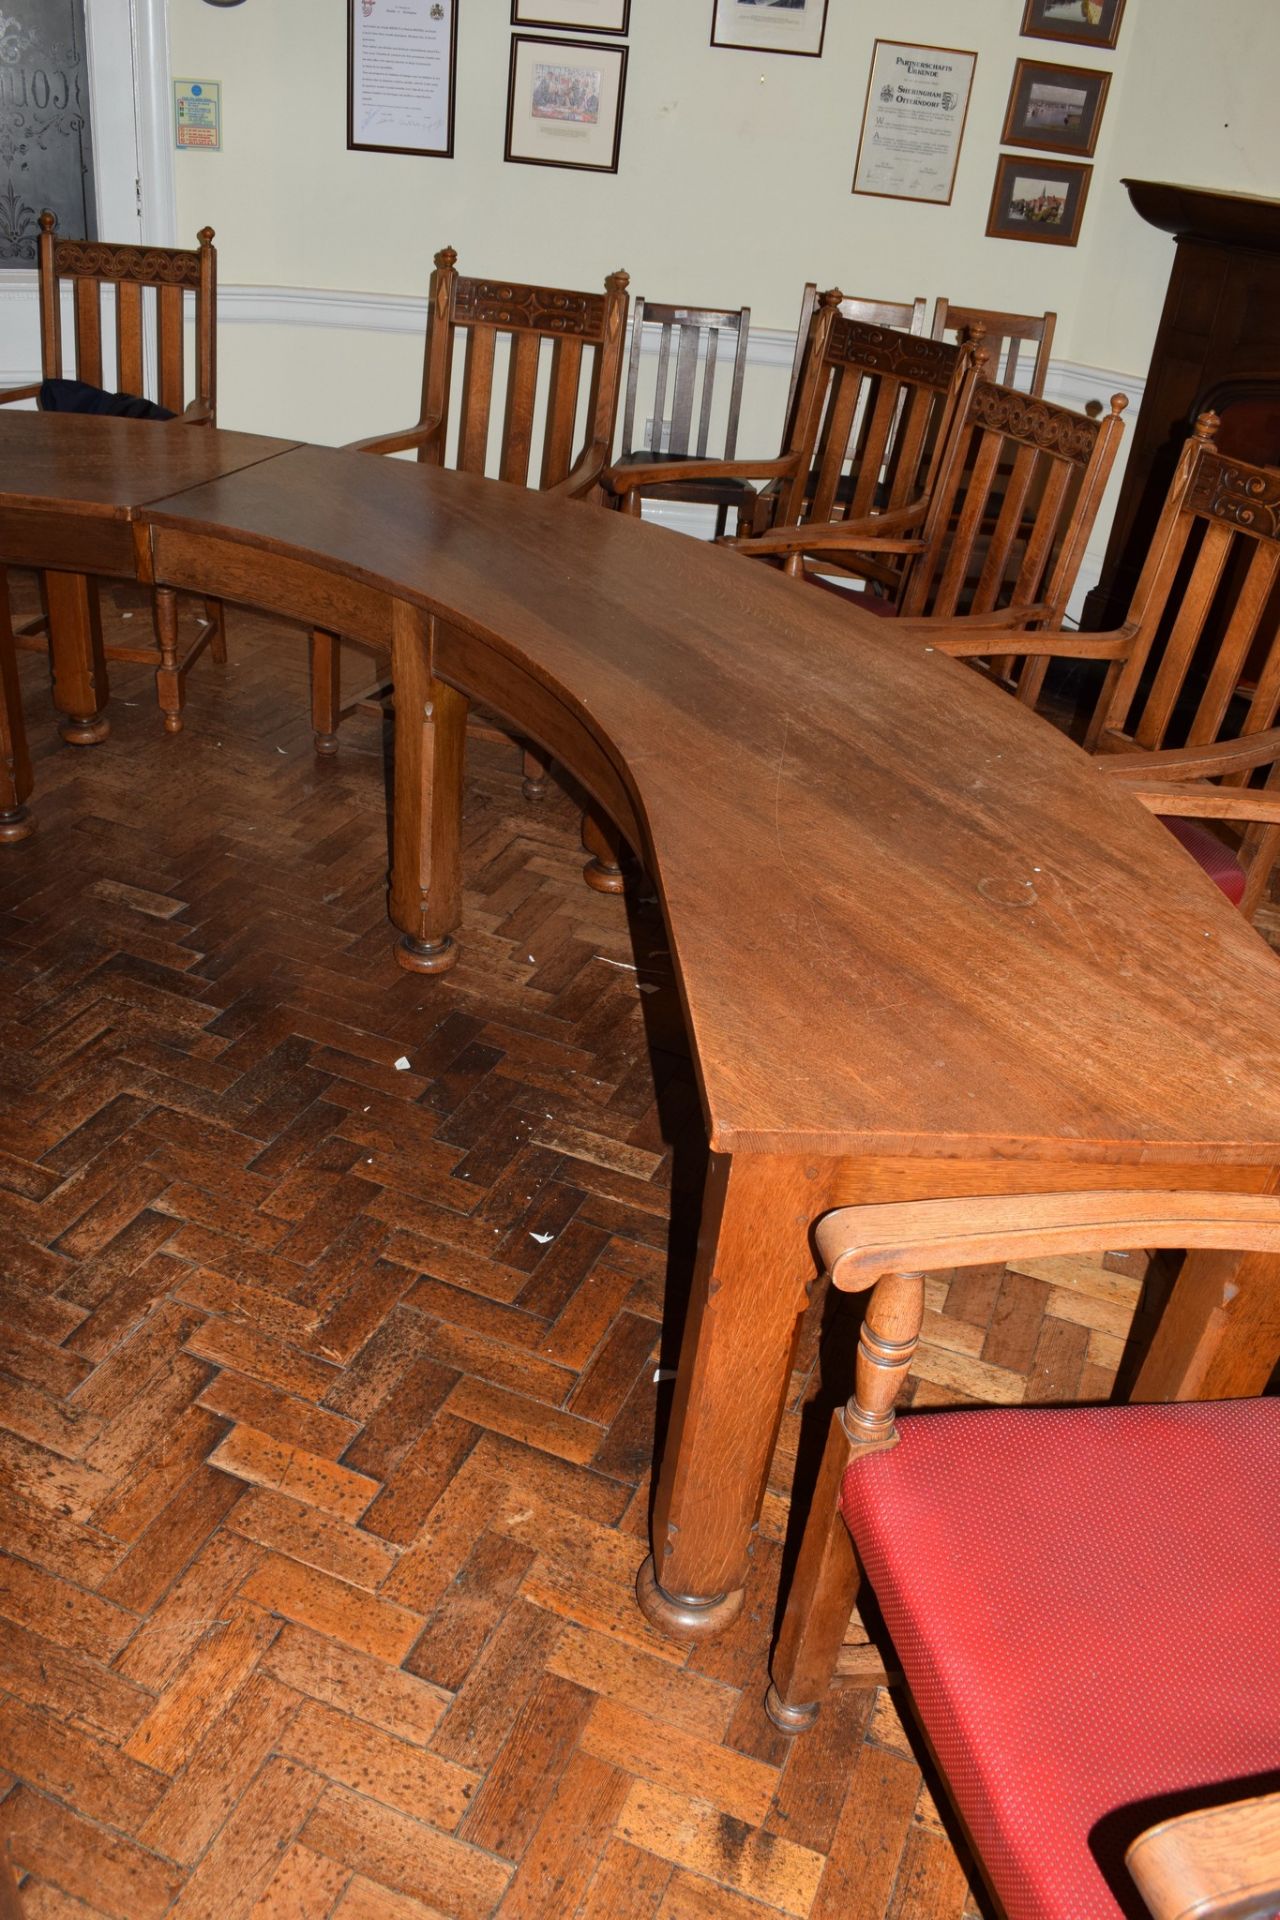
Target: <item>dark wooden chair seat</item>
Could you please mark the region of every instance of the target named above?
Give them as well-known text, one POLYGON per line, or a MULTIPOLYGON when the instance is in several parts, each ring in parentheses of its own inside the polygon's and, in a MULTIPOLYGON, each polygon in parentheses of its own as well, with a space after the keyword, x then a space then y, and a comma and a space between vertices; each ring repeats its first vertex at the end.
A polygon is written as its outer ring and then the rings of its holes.
MULTIPOLYGON (((41 213, 37 265, 43 382, 61 381, 69 370, 90 390, 103 391, 108 367, 104 344, 114 331, 114 354, 110 369, 116 395, 153 402, 184 425, 216 425, 216 255, 212 228, 201 229, 194 250, 59 239, 53 212, 41 213), (149 392, 146 300, 154 303, 153 348, 154 384, 149 392), (69 287, 73 324, 69 357, 64 345, 62 291, 69 287), (187 317, 195 330, 189 369, 186 345, 187 317)), ((142 663, 155 668, 157 697, 167 731, 180 732, 187 674, 206 648, 217 663, 226 661, 225 618, 220 601, 203 601, 199 631, 184 648, 180 637, 177 595, 158 589, 153 596, 155 643, 102 647, 104 659, 142 663)), ((16 631, 16 643, 33 651, 47 646, 47 614, 16 631)), ((107 725, 87 716, 82 724, 63 727, 65 735, 80 745, 103 738, 107 725)), ((40 399, 40 383, 0 392, 0 404, 40 399)), ((80 410, 99 410, 91 401, 80 410)), ((156 431, 173 430, 160 422, 156 431)))
POLYGON ((1109 1191, 846 1207, 819 1223, 818 1245, 837 1288, 871 1292, 859 1344, 855 1396, 834 1417, 774 1659, 768 1711, 783 1731, 800 1732, 817 1718, 861 1576, 872 1587, 916 1714, 1005 1920, 1112 1920, 1135 1909, 1124 1853, 1148 1826, 1226 1781, 1234 1797, 1280 1774, 1280 1400, 1260 1399, 1196 1405, 997 1409, 894 1418, 894 1400, 907 1375, 924 1316, 924 1273, 1100 1247, 1280 1247, 1280 1199, 1249 1194, 1109 1191))

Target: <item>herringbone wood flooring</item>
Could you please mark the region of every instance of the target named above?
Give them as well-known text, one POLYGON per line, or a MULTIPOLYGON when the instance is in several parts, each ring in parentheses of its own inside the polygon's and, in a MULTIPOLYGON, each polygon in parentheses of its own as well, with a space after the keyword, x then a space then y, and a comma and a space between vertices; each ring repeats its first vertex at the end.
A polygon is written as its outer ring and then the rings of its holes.
MULTIPOLYGON (((851 1342, 831 1303, 816 1302, 775 1464, 748 1609, 726 1640, 691 1653, 652 1634, 633 1605, 656 1421, 664 1410, 700 1170, 698 1109, 655 907, 598 898, 581 884, 575 810, 563 796, 525 803, 511 748, 476 744, 469 757, 466 944, 457 970, 431 983, 396 969, 384 913, 385 809, 378 718, 357 716, 332 763, 310 753, 302 636, 233 612, 230 666, 193 675, 184 736, 163 736, 144 669, 116 670, 112 739, 88 754, 57 742, 38 658, 23 664, 38 778, 36 835, 0 855, 2 933, 0 1527, 0 1820, 32 1920, 429 1920, 632 1920, 760 1920, 773 1912, 825 1920, 942 1920, 979 1910, 888 1695, 837 1689, 819 1730, 789 1751, 760 1708, 792 1473, 812 1471, 824 1407, 843 1392, 851 1342)), ((1129 1263, 1065 1260, 933 1279, 918 1402, 1098 1396, 1108 1391, 1140 1284, 1129 1263)), ((111 618, 146 619, 142 601, 123 595, 111 618)))

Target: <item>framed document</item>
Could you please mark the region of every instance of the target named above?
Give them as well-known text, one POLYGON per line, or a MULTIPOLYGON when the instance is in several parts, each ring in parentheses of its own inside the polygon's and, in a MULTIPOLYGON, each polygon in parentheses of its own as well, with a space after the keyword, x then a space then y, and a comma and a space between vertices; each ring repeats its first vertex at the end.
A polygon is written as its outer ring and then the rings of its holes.
POLYGON ((1092 167, 1075 163, 1008 154, 1000 154, 986 232, 987 236, 1067 246, 1077 244, 1092 167))
POLYGON ((820 57, 823 46, 828 0, 714 0, 711 46, 820 57))
POLYGON ((348 149, 452 157, 457 41, 456 21, 458 0, 348 0, 348 149))
POLYGON ((876 196, 950 204, 977 56, 975 52, 879 40, 875 42, 852 191, 876 196))
POLYGON ((1068 41, 1100 48, 1114 48, 1117 42, 1125 0, 1027 0, 1020 31, 1023 36, 1068 41))
POLYGON ((565 29, 624 36, 628 31, 631 0, 512 0, 511 23, 542 28, 565 29))
POLYGON ((1038 148, 1086 156, 1094 154, 1103 109, 1111 79, 1110 72, 1021 59, 1017 63, 1001 138, 1002 144, 1038 148))
POLYGON ((627 48, 591 42, 546 39, 517 35, 512 38, 505 154, 506 161, 608 172, 617 172, 627 57, 627 48))

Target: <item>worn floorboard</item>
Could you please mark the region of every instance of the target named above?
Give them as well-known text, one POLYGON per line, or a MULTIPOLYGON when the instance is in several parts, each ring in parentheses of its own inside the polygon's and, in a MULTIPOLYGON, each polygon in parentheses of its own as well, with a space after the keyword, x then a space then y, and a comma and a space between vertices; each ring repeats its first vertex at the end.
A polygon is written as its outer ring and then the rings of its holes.
MULTIPOLYGON (((378 717, 355 715, 333 761, 311 754, 302 634, 233 610, 230 665, 194 670, 183 735, 164 736, 143 668, 115 669, 111 739, 87 752, 57 740, 38 656, 22 661, 38 783, 35 834, 0 854, 0 1223, 4 1281, 0 1307, 0 1824, 30 1915, 46 1920, 429 1920, 764 1920, 764 1915, 955 1920, 979 1908, 889 1696, 839 1689, 819 1731, 789 1750, 760 1710, 793 1472, 811 1473, 824 1415, 849 1369, 848 1321, 815 1303, 776 1456, 750 1605, 727 1640, 692 1653, 652 1634, 633 1605, 655 1428, 665 1409, 701 1160, 697 1104, 655 905, 602 899, 582 886, 575 812, 563 794, 525 802, 513 749, 480 742, 468 756, 465 947, 457 969, 431 982, 396 968, 384 913, 385 805, 378 717)), ((933 1278, 916 1397, 922 1403, 1104 1396, 1110 1390, 1141 1279, 1130 1262, 1065 1260, 933 1278)), ((137 632, 146 605, 122 594, 107 610, 111 630, 137 632)))

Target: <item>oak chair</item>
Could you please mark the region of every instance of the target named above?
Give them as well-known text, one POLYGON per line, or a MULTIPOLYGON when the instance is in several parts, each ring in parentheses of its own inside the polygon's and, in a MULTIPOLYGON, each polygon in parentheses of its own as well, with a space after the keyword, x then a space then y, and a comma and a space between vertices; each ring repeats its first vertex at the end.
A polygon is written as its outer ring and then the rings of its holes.
MULTIPOLYGON (((727 310, 661 304, 637 298, 632 306, 632 332, 621 433, 621 451, 612 464, 615 469, 659 459, 670 462, 734 457, 749 338, 750 308, 727 310), (643 360, 655 358, 653 390, 636 422, 643 360), (730 379, 727 403, 717 398, 716 373, 723 362, 730 379), (720 428, 713 449, 713 422, 720 428)), ((751 523, 756 491, 744 477, 672 481, 644 490, 647 497, 715 506, 715 535, 723 534, 730 509, 735 509, 739 526, 751 523)))
MULTIPOLYGON (((951 629, 959 619, 969 631, 1002 627, 1058 629, 1064 618, 1122 435, 1126 395, 1113 395, 1109 416, 1100 420, 979 378, 933 491, 930 515, 906 553, 900 538, 890 541, 898 571, 876 564, 882 549, 875 522, 816 524, 771 529, 738 548, 755 559, 780 561, 791 573, 817 574, 822 583, 843 573, 870 583, 854 602, 861 610, 900 619, 918 636, 933 620, 951 629)), ((1021 662, 1024 700, 1037 697, 1047 662, 1021 662)))
POLYGON ((1057 314, 1050 310, 1041 315, 1011 313, 995 310, 952 305, 945 297, 936 299, 931 327, 932 338, 960 337, 975 325, 982 325, 994 375, 1005 386, 1019 385, 1036 397, 1042 396, 1050 363, 1057 314), (1025 367, 1030 360, 1030 379, 1021 383, 1016 379, 1020 363, 1025 367))
MULTIPOLYGON (((216 258, 213 229, 201 228, 194 250, 59 239, 53 212, 40 214, 37 268, 43 381, 62 381, 67 367, 90 388, 101 389, 109 372, 121 394, 152 401, 187 425, 216 425, 216 258), (64 345, 64 289, 68 292, 73 324, 70 355, 64 345), (192 334, 190 355, 187 350, 188 323, 192 334)), ((168 588, 154 590, 155 646, 108 644, 105 659, 143 663, 155 667, 157 697, 167 732, 180 732, 187 674, 206 647, 218 663, 227 660, 222 604, 207 600, 199 634, 184 651, 179 634, 177 594, 168 588)), ((84 744, 106 736, 106 722, 64 727, 65 736, 84 744)), ((17 636, 19 646, 43 648, 46 619, 28 624, 17 636)), ((0 391, 0 404, 40 398, 42 383, 0 391)))
POLYGON ((1280 1910, 1280 1793, 1197 1809, 1163 1821, 1141 1835, 1126 1851, 1126 1864, 1156 1920, 1275 1920, 1280 1910))
MULTIPOLYGON (((801 375, 781 453, 775 458, 705 464, 708 471, 726 471, 764 479, 775 528, 865 522, 874 514, 880 553, 915 555, 940 475, 946 470, 980 365, 980 350, 974 342, 956 346, 849 319, 839 311, 843 295, 833 289, 821 296, 811 321, 801 375)), ((627 511, 638 512, 640 488, 673 472, 656 462, 607 473, 606 483, 627 511)), ((743 541, 754 550, 755 532, 743 541)))
MULTIPOLYGON (((923 334, 925 330, 926 300, 922 295, 909 302, 884 301, 846 295, 840 302, 840 310, 844 317, 915 334, 923 334)), ((798 383, 809 329, 819 296, 816 282, 808 282, 804 286, 788 389, 786 415, 789 419, 798 383)))
POLYGON ((813 1725, 829 1686, 861 1577, 872 1587, 921 1725, 1005 1920, 1097 1920, 1118 1914, 1123 1852, 1164 1794, 1274 1773, 1280 1749, 1280 1400, 926 1413, 895 1421, 894 1403, 908 1373, 923 1321, 926 1272, 1096 1249, 1213 1248, 1280 1254, 1280 1196, 1116 1189, 844 1207, 818 1223, 817 1249, 836 1289, 870 1292, 857 1352, 855 1394, 833 1418, 775 1651, 767 1707, 774 1724, 792 1734, 813 1725))
POLYGON ((998 677, 1023 700, 1034 704, 1047 660, 1059 658, 1105 662, 1105 676, 1083 744, 1096 754, 1101 775, 1119 780, 1164 822, 1222 890, 1251 917, 1263 898, 1280 845, 1280 628, 1275 595, 1280 581, 1280 472, 1226 457, 1213 444, 1217 416, 1204 414, 1185 445, 1125 622, 1114 632, 1072 635, 1011 631, 1001 635, 998 659, 980 636, 936 634, 929 643, 998 677), (1239 841, 1230 846, 1202 821, 1235 823, 1239 841), (1265 785, 1249 784, 1266 769, 1265 785))
MULTIPOLYGON (((418 461, 527 486, 536 461, 537 487, 571 500, 596 497, 613 442, 619 397, 628 301, 626 272, 610 273, 601 292, 563 290, 464 277, 456 272, 456 250, 448 246, 436 254, 430 283, 420 417, 413 426, 353 443, 360 451, 384 455, 412 451, 418 461), (451 408, 455 379, 460 389, 457 406, 451 408)), ((311 643, 313 725, 319 753, 336 752, 339 723, 346 713, 388 687, 387 676, 344 701, 341 696, 339 636, 316 630, 311 643)), ((540 791, 545 768, 532 752, 527 757, 527 791, 540 791)))

